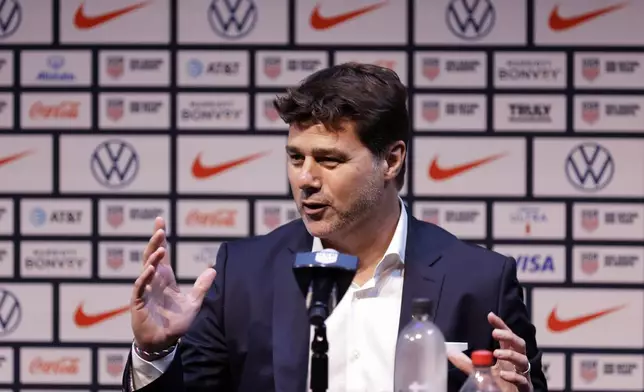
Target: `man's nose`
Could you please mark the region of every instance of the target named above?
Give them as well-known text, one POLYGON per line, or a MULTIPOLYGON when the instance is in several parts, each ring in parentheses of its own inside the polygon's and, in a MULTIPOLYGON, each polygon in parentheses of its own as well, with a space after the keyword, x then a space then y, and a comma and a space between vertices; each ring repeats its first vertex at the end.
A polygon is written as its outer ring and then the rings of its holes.
POLYGON ((301 167, 297 177, 298 181, 298 185, 300 189, 304 190, 311 189, 319 189, 321 185, 319 169, 317 165, 311 157, 307 157, 301 167))

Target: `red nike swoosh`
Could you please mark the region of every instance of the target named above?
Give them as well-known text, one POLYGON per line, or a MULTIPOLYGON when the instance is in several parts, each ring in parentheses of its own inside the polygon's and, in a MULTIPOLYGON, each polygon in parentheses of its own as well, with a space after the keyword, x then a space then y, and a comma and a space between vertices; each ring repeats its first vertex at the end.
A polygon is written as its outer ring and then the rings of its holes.
POLYGON ((245 157, 211 166, 204 166, 201 161, 201 153, 193 160, 192 171, 193 176, 199 179, 208 178, 244 164, 257 159, 268 154, 270 152, 262 152, 254 154, 245 157))
POLYGON ((78 7, 74 16, 74 25, 79 29, 90 29, 117 18, 123 15, 144 7, 151 2, 148 0, 117 10, 99 15, 91 16, 86 15, 84 9, 84 2, 78 7))
POLYGON ((86 314, 83 308, 83 303, 80 303, 77 307, 74 316, 74 321, 77 326, 85 328, 90 327, 97 324, 119 315, 125 313, 130 309, 129 305, 107 311, 94 314, 86 314))
POLYGON ((328 29, 362 15, 382 7, 388 3, 388 0, 375 4, 344 13, 329 17, 322 16, 319 11, 321 5, 317 4, 313 10, 310 17, 310 23, 313 28, 317 30, 324 30, 328 29))
POLYGON ((0 159, 0 166, 11 163, 12 162, 22 158, 27 155, 28 155, 32 152, 30 151, 26 151, 19 153, 1 158, 0 159))
POLYGON ((448 168, 442 167, 438 164, 438 156, 433 159, 429 168, 429 177, 434 180, 439 181, 446 180, 480 166, 498 159, 506 155, 505 153, 494 155, 448 168))
POLYGON ((609 314, 617 311, 625 307, 627 305, 622 305, 597 312, 565 320, 560 319, 556 313, 556 307, 551 311, 547 321, 547 325, 550 330, 554 332, 563 332, 581 325, 590 321, 609 314))
POLYGON ((570 17, 562 17, 559 13, 559 6, 556 6, 552 11, 549 18, 549 25, 552 30, 557 31, 562 31, 570 29, 606 14, 625 7, 628 3, 623 3, 617 4, 578 15, 570 17))

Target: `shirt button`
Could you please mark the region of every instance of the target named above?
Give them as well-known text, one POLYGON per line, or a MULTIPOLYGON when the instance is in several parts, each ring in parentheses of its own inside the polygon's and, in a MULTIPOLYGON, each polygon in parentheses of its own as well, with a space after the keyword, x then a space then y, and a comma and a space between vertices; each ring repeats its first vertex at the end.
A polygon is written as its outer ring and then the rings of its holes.
POLYGON ((352 355, 352 358, 355 362, 355 360, 359 359, 360 355, 361 354, 357 351, 354 351, 352 355))

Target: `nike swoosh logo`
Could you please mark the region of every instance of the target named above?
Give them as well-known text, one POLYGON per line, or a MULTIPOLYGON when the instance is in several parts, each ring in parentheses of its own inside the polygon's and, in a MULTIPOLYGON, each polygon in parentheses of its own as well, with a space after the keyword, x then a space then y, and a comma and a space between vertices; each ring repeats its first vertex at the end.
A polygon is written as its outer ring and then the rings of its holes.
POLYGON ((429 177, 434 180, 439 181, 446 180, 493 161, 498 159, 506 155, 505 153, 490 156, 480 159, 448 168, 440 166, 438 162, 438 156, 433 159, 429 168, 429 177))
POLYGON ((139 9, 147 5, 151 1, 145 1, 117 10, 99 15, 91 16, 86 15, 84 9, 84 2, 77 9, 74 18, 74 25, 80 30, 91 29, 126 14, 139 9))
POLYGON ((107 311, 94 314, 86 314, 83 308, 83 303, 80 303, 77 307, 74 316, 74 321, 77 326, 85 328, 93 326, 114 317, 127 312, 130 308, 129 305, 107 311))
POLYGON ((201 158, 201 153, 193 160, 192 171, 193 176, 199 179, 202 179, 214 176, 231 169, 237 167, 264 156, 270 152, 262 152, 253 154, 242 158, 210 166, 203 165, 201 158))
POLYGON ((571 329, 598 318, 620 310, 627 305, 622 305, 601 311, 565 320, 560 319, 556 313, 556 307, 551 311, 547 321, 547 325, 550 330, 554 332, 564 332, 571 329))
POLYGON ((26 151, 12 155, 0 158, 0 166, 2 166, 10 163, 20 159, 30 154, 32 152, 30 151, 26 151))
POLYGON ((570 17, 562 17, 559 13, 559 6, 555 7, 550 14, 549 23, 550 28, 555 31, 563 31, 568 30, 606 14, 622 8, 628 4, 626 3, 621 3, 570 17))
POLYGON ((317 4, 313 10, 310 17, 310 25, 317 30, 325 30, 333 27, 337 25, 348 21, 362 15, 373 11, 386 5, 389 0, 344 13, 328 17, 322 16, 319 11, 321 5, 317 4))

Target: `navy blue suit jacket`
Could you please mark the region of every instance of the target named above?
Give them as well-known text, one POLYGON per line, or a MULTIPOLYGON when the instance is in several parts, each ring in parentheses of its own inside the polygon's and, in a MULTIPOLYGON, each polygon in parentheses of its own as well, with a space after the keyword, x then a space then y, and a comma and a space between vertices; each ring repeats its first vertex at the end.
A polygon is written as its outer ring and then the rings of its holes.
MULTIPOLYGON (((170 367, 162 376, 141 390, 145 392, 170 391, 174 392, 221 391, 252 392, 303 392, 308 390, 307 377, 310 344, 307 308, 292 271, 296 252, 311 252, 312 238, 300 219, 289 223, 268 234, 224 244, 220 247, 216 263, 217 276, 204 301, 203 307, 182 341, 170 367)), ((523 292, 517 280, 515 261, 492 251, 460 241, 456 237, 435 225, 417 220, 409 214, 400 323, 401 330, 410 319, 412 298, 428 297, 436 304, 434 322, 444 333, 446 341, 467 342, 469 349, 493 349, 499 346, 491 336, 492 328, 487 320, 487 313, 494 310, 512 330, 526 341, 528 358, 531 362, 531 378, 536 391, 546 391, 547 387, 541 364, 541 355, 535 340, 535 331, 523 302, 523 292)), ((449 391, 457 392, 467 376, 450 363, 448 373, 449 391)), ((130 357, 123 378, 123 390, 130 390, 130 357)))

